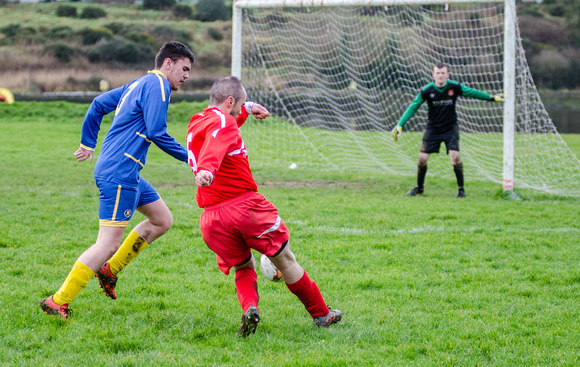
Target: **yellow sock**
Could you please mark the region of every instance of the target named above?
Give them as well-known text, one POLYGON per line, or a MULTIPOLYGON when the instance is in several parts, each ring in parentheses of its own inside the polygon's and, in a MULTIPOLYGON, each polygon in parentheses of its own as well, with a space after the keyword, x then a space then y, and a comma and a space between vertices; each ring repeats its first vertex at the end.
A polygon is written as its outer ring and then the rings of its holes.
POLYGON ((121 246, 112 258, 108 261, 111 273, 116 276, 119 272, 131 262, 148 244, 141 236, 134 231, 131 231, 121 246))
POLYGON ((70 303, 88 283, 95 273, 87 266, 80 261, 76 261, 71 271, 58 291, 53 297, 54 302, 61 305, 70 303))

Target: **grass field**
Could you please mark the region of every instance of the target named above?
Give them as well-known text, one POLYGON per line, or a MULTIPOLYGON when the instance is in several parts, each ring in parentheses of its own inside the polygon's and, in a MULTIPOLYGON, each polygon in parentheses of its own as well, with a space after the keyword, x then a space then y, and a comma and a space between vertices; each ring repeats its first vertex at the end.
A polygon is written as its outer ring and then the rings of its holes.
MULTIPOLYGON (((119 366, 228 365, 281 366, 534 365, 574 366, 580 364, 580 256, 579 233, 580 199, 550 196, 527 191, 522 201, 502 200, 498 184, 467 181, 467 199, 455 200, 456 182, 430 177, 426 194, 412 199, 404 195, 416 178, 356 172, 320 172, 303 170, 253 169, 261 191, 275 204, 291 232, 291 245, 298 259, 319 286, 328 304, 345 312, 341 323, 328 329, 316 329, 300 302, 280 283, 271 283, 259 276, 261 322, 255 335, 242 341, 235 336, 241 314, 235 292, 233 275, 226 277, 217 269, 214 256, 200 238, 194 181, 187 167, 153 147, 142 175, 156 187, 174 215, 174 227, 146 250, 120 274, 116 302, 105 297, 93 279, 70 306, 75 310, 69 322, 42 314, 37 302, 57 291, 77 257, 95 240, 98 228, 98 192, 91 177, 94 164, 76 162, 72 154, 78 147, 82 118, 87 106, 58 102, 0 105, 0 275, 4 285, 0 291, 0 365, 119 366)), ((199 104, 172 105, 169 132, 183 143, 189 116, 204 106, 199 104)), ((580 156, 580 137, 570 135, 563 137, 580 156)), ((130 227, 143 219, 137 214, 130 227)), ((109 124, 104 122, 100 142, 109 124)))

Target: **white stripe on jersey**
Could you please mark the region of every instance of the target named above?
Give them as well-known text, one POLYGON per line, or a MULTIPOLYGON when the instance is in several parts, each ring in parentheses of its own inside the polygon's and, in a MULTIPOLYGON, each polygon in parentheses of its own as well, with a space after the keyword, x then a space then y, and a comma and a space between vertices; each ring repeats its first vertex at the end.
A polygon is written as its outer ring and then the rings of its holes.
POLYGON ((194 173, 197 169, 197 165, 195 156, 192 150, 189 149, 191 143, 193 139, 193 133, 189 133, 187 137, 188 157, 188 162, 192 168, 192 170, 194 173))
POLYGON ((270 232, 274 231, 278 229, 281 223, 281 217, 279 216, 277 216, 277 219, 274 225, 268 229, 258 236, 257 237, 257 238, 261 238, 264 235, 270 232))
POLYGON ((221 123, 221 127, 220 128, 215 130, 212 134, 212 137, 216 137, 220 129, 225 127, 226 125, 226 119, 224 115, 217 109, 213 109, 212 111, 217 114, 220 118, 221 123))
POLYGON ((239 155, 245 151, 245 144, 242 139, 242 144, 240 148, 241 149, 237 149, 229 153, 226 154, 229 156, 239 155))

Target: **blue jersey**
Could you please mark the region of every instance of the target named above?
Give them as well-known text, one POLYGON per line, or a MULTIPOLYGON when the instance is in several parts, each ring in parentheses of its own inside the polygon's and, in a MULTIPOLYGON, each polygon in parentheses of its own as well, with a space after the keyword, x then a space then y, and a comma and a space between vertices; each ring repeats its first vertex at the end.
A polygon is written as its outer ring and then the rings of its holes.
POLYGON ((95 165, 94 178, 126 185, 136 186, 140 179, 140 171, 145 165, 149 146, 154 143, 162 150, 177 159, 187 163, 188 156, 187 150, 167 133, 167 113, 171 88, 170 83, 160 71, 150 71, 148 74, 122 87, 110 91, 99 96, 94 99, 85 117, 82 128, 81 147, 88 149, 95 149, 103 116, 115 110, 112 124, 102 144, 102 150, 95 165))

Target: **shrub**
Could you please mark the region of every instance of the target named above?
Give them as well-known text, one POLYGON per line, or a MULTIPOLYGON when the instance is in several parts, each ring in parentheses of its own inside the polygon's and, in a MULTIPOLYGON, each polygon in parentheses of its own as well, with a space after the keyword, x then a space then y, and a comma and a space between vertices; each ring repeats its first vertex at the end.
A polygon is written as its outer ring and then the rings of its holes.
POLYGON ((171 8, 176 4, 176 0, 143 0, 143 7, 144 9, 155 10, 166 10, 171 8))
POLYGON ((214 40, 219 41, 223 40, 224 37, 222 32, 214 28, 211 27, 207 29, 207 32, 208 36, 214 40))
POLYGON ((124 38, 133 42, 136 44, 142 45, 146 45, 155 46, 156 44, 155 40, 151 35, 143 33, 131 32, 126 34, 124 38))
POLYGON ((193 10, 190 6, 183 4, 175 4, 172 8, 172 12, 175 18, 180 19, 193 19, 193 10))
POLYGON ((77 15, 77 10, 74 6, 66 5, 59 5, 56 10, 56 15, 60 17, 76 17, 77 15))
POLYGON ((570 67, 570 62, 560 52, 552 50, 542 50, 539 55, 533 57, 530 61, 530 70, 538 87, 541 87, 553 89, 560 89, 567 85, 568 72, 570 67))
POLYGON ((51 53, 60 61, 66 63, 70 62, 71 59, 75 52, 73 48, 65 44, 57 43, 58 44, 48 45, 44 47, 44 53, 51 53))
POLYGON ((155 55, 149 47, 139 47, 136 43, 113 39, 97 46, 88 53, 88 57, 91 62, 109 62, 114 61, 129 65, 142 64, 152 64, 155 55))
POLYGON ((177 41, 183 43, 187 46, 191 48, 189 42, 193 39, 190 33, 186 31, 173 28, 169 26, 157 26, 149 33, 154 37, 160 42, 163 43, 170 41, 177 41))
POLYGON ((151 34, 161 41, 163 42, 167 42, 175 39, 175 32, 173 28, 169 26, 156 26, 151 32, 151 34))
POLYGON ((197 14, 196 19, 205 22, 210 22, 218 20, 227 20, 231 18, 231 12, 230 8, 225 5, 223 0, 199 0, 196 5, 196 10, 197 14))
POLYGON ((108 40, 112 38, 112 34, 110 30, 106 28, 83 28, 76 33, 81 37, 82 45, 92 45, 96 43, 102 39, 108 40))
POLYGON ((51 39, 61 39, 69 37, 73 34, 73 31, 71 27, 67 26, 57 26, 47 30, 45 34, 46 38, 51 39))
POLYGON ((81 11, 80 18, 85 19, 94 19, 103 18, 107 16, 106 11, 100 8, 96 7, 86 7, 81 11))
POLYGON ((518 23, 521 31, 531 42, 536 43, 558 46, 565 42, 566 36, 565 38, 566 32, 565 27, 562 23, 555 19, 538 18, 527 15, 518 18, 518 23))
POLYGON ((11 38, 13 38, 17 36, 20 31, 21 27, 20 24, 10 24, 6 26, 1 28, 0 29, 0 33, 3 33, 6 37, 11 38))
POLYGON ((122 23, 118 22, 114 22, 106 24, 105 23, 104 27, 107 28, 113 32, 113 34, 118 34, 124 31, 125 27, 126 26, 122 23))
POLYGON ((288 21, 287 17, 281 14, 280 14, 272 13, 274 14, 269 14, 264 18, 264 22, 266 22, 267 23, 269 27, 273 29, 278 28, 286 24, 288 21))
POLYGON ((185 44, 189 47, 191 47, 187 44, 191 41, 192 41, 192 35, 187 31, 178 29, 176 30, 175 31, 175 40, 185 44))
POLYGON ((546 5, 547 10, 550 15, 557 17, 562 17, 566 15, 566 11, 565 7, 561 4, 549 4, 551 5, 546 5))

